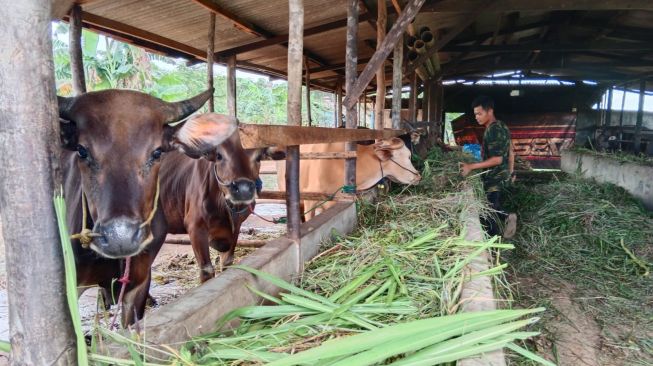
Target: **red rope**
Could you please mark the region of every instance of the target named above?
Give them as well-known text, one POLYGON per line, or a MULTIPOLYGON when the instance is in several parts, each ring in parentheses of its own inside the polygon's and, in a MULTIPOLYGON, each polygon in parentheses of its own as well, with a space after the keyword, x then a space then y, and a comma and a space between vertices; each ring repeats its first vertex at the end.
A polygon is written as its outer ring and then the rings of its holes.
MULTIPOLYGON (((122 302, 127 285, 131 281, 129 280, 130 270, 130 263, 131 257, 127 257, 125 261, 125 269, 122 277, 120 279, 116 280, 122 284, 118 299, 118 303, 120 307, 121 312, 125 310, 122 302)), ((118 314, 117 310, 111 322, 110 329, 114 329, 115 324, 118 314)))

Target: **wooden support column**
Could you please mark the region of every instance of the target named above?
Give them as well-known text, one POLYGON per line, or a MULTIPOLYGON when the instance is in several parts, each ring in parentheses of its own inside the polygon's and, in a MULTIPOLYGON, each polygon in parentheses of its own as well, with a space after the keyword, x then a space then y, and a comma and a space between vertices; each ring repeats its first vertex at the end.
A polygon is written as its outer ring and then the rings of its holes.
POLYGON ((610 126, 611 125, 612 113, 613 93, 614 89, 612 85, 608 90, 607 104, 606 109, 606 126, 610 126))
MULTIPOLYGON (((287 76, 288 84, 287 113, 289 126, 301 126, 302 67, 303 47, 304 9, 303 0, 289 0, 289 31, 287 76)), ((301 220, 299 188, 299 145, 287 146, 286 175, 286 181, 287 195, 286 199, 287 209, 287 236, 298 243, 298 269, 302 268, 303 260, 301 253, 301 245, 299 245, 301 220)))
POLYGON ((431 81, 432 80, 428 79, 423 81, 423 86, 422 109, 422 120, 425 121, 429 121, 429 115, 430 99, 431 85, 431 81))
POLYGON ((85 77, 84 73, 83 58, 81 43, 82 31, 82 10, 80 4, 74 4, 71 10, 70 17, 69 47, 70 57, 70 62, 72 78, 73 94, 77 96, 86 92, 85 77))
POLYGON ((634 144, 633 150, 635 154, 639 154, 641 146, 641 134, 643 122, 643 113, 645 96, 646 86, 646 79, 642 79, 640 82, 640 86, 639 103, 638 107, 636 125, 633 140, 633 146, 634 144))
MULTIPOLYGON (((357 128, 356 103, 360 94, 356 94, 352 91, 357 80, 357 58, 358 24, 358 0, 347 0, 347 25, 346 48, 346 66, 345 70, 346 96, 345 101, 348 99, 354 101, 349 104, 345 103, 346 113, 346 128, 357 128)), ((345 180, 344 185, 352 187, 356 185, 356 159, 345 159, 345 180)), ((346 151, 357 151, 357 144, 354 142, 348 142, 346 145, 346 151)))
MULTIPOLYGON (((213 70, 214 62, 215 31, 216 17, 215 13, 211 12, 210 14, 210 18, 208 34, 207 59, 207 78, 208 88, 213 89, 214 87, 214 74, 213 70)), ((213 94, 208 101, 208 111, 212 113, 215 111, 214 100, 213 94)))
POLYGON ((625 103, 626 93, 626 84, 623 85, 623 90, 621 106, 620 114, 619 119, 619 150, 622 150, 623 130, 623 120, 625 103))
POLYGON ((436 102, 437 100, 437 80, 431 79, 429 82, 429 98, 428 102, 429 108, 428 121, 432 122, 436 120, 437 109, 436 111, 437 104, 436 102))
POLYGON ((336 88, 336 115, 335 126, 336 128, 340 127, 342 123, 343 111, 343 104, 342 106, 343 97, 342 80, 339 76, 336 88))
POLYGON ((4 1, 0 10, 0 50, 0 78, 3 86, 0 90, 0 192, 0 208, 5 249, 9 328, 8 338, 11 342, 11 365, 77 365, 76 344, 66 297, 63 258, 53 201, 54 194, 62 186, 59 135, 59 121, 55 96, 51 38, 51 14, 52 2, 47 0, 4 1))
MULTIPOLYGON (((385 85, 385 66, 383 65, 376 71, 376 94, 375 117, 375 129, 383 129, 384 123, 383 124, 386 88, 385 85)), ((376 46, 377 52, 380 48, 382 43, 385 38, 387 19, 387 15, 386 0, 377 0, 377 6, 378 10, 377 19, 377 39, 376 46)))
POLYGON ((226 63, 227 69, 227 108, 229 116, 237 117, 237 96, 236 73, 236 55, 232 55, 227 57, 226 63))
POLYGON ((363 104, 364 108, 363 115, 363 122, 362 126, 368 127, 367 126, 367 106, 368 108, 367 97, 365 96, 363 96, 363 104))
POLYGON ((435 82, 435 99, 434 97, 435 108, 434 106, 435 112, 434 121, 436 121, 433 133, 433 139, 432 143, 435 144, 435 140, 442 137, 443 123, 443 108, 444 110, 443 101, 444 101, 443 96, 444 90, 441 78, 435 82))
POLYGON ((402 36, 400 39, 395 45, 393 53, 393 82, 392 114, 391 118, 392 120, 392 128, 397 130, 401 128, 402 86, 402 79, 403 45, 402 36))
POLYGON ((311 100, 310 75, 310 71, 308 63, 308 59, 305 55, 304 60, 305 77, 306 95, 306 108, 307 114, 308 126, 312 126, 311 104, 311 100))
POLYGON ((409 122, 416 122, 417 102, 417 74, 413 72, 410 76, 410 80, 409 103, 409 122))
POLYGON ((357 79, 355 85, 348 89, 344 104, 346 108, 351 108, 356 102, 358 98, 365 89, 379 68, 382 67, 387 57, 394 48, 395 44, 400 40, 406 28, 414 18, 426 0, 410 0, 401 14, 379 47, 365 67, 363 71, 357 79))

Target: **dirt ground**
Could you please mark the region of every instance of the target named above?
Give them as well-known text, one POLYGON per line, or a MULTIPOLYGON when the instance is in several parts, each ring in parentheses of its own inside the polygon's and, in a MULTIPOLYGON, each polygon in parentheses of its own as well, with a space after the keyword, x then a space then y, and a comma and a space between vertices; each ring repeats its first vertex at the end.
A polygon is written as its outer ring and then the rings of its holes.
MULTIPOLYGON (((514 288, 518 290, 517 296, 519 307, 538 306, 543 306, 547 308, 538 326, 541 330, 542 334, 531 341, 531 348, 540 355, 560 366, 612 366, 635 365, 653 365, 653 359, 651 355, 635 346, 629 347, 613 343, 608 335, 624 335, 632 330, 616 324, 600 326, 583 304, 587 297, 575 288, 572 284, 556 279, 544 277, 521 277, 513 282, 514 288)), ((653 341, 653 332, 650 337, 653 341)))

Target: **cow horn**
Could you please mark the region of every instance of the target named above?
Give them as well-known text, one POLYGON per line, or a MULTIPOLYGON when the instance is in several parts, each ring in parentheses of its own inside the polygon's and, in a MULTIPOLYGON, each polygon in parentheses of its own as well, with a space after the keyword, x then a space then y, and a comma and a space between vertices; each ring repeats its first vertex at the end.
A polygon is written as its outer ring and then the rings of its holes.
POLYGON ((214 89, 210 88, 202 93, 195 96, 189 99, 181 101, 169 103, 165 103, 165 112, 164 124, 167 124, 179 121, 187 117, 202 107, 207 100, 212 97, 214 89))
POLYGON ((73 97, 65 97, 57 96, 59 115, 60 118, 65 120, 69 120, 71 119, 70 115, 70 111, 73 104, 74 104, 75 98, 73 97))

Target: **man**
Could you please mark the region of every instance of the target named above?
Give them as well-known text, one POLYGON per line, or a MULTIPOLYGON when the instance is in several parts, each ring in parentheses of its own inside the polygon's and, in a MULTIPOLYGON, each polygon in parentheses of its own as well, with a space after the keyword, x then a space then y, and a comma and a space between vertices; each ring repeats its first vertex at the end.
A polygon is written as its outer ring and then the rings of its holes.
MULTIPOLYGON (((486 169, 482 174, 483 185, 490 207, 495 211, 499 219, 505 223, 503 238, 510 238, 515 235, 517 217, 515 213, 507 214, 501 209, 501 197, 504 187, 508 185, 513 178, 514 156, 511 141, 510 131, 504 123, 496 119, 494 113, 494 102, 492 98, 485 96, 479 96, 473 101, 472 106, 477 123, 485 127, 483 139, 482 156, 483 161, 476 163, 461 163, 461 176, 467 176, 472 171, 478 169, 486 169)), ((495 217, 483 221, 485 228, 490 236, 501 235, 501 228, 495 217)))

